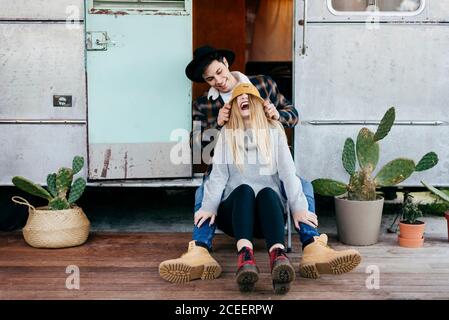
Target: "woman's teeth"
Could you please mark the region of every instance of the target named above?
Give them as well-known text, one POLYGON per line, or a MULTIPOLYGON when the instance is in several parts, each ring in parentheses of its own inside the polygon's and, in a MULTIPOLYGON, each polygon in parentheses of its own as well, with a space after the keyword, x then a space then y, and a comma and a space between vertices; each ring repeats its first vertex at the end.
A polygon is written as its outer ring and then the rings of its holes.
POLYGON ((248 103, 242 103, 241 108, 243 110, 248 110, 249 108, 249 107, 248 103))

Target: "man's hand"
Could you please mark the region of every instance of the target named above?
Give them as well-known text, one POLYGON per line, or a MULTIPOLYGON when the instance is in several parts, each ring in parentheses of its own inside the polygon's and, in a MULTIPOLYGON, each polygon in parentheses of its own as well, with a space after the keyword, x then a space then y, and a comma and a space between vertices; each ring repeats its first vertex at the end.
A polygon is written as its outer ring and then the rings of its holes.
POLYGON ((224 126, 229 120, 230 115, 230 111, 231 107, 230 104, 226 104, 221 108, 220 108, 217 120, 218 125, 220 126, 224 126))
POLYGON ((204 211, 200 209, 195 214, 194 219, 194 223, 199 229, 204 222, 205 221, 210 218, 210 222, 209 225, 211 225, 214 223, 216 215, 215 214, 210 212, 204 211))
POLYGON ((318 219, 315 213, 313 213, 307 210, 301 210, 303 211, 298 211, 293 213, 293 219, 295 227, 299 230, 300 229, 299 224, 301 222, 306 224, 314 228, 318 228, 318 219))
POLYGON ((266 115, 267 118, 270 119, 279 120, 280 116, 279 112, 278 111, 274 105, 269 100, 265 100, 264 104, 263 102, 264 111, 266 115))

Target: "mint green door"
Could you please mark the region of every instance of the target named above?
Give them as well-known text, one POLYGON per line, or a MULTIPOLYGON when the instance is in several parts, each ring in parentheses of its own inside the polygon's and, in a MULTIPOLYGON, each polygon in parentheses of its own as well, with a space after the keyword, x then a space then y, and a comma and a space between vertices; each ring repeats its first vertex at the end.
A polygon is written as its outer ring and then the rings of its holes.
POLYGON ((125 179, 170 178, 191 177, 192 171, 190 158, 188 133, 191 129, 191 84, 184 74, 184 70, 192 55, 192 22, 190 1, 108 0, 86 0, 86 57, 88 108, 89 178, 96 180, 125 179))

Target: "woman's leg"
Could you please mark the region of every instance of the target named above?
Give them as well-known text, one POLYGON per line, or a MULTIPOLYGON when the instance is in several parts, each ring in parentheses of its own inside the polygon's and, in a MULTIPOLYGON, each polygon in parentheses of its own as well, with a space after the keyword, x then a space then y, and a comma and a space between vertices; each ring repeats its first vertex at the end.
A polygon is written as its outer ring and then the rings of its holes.
MULTIPOLYGON (((228 235, 234 237, 237 241, 238 244, 240 240, 246 240, 246 244, 251 243, 251 248, 252 248, 254 224, 255 208, 255 194, 253 190, 249 185, 243 184, 234 189, 227 199, 220 204, 217 214, 216 221, 217 227, 228 235)), ((236 249, 241 249, 241 246, 236 249)))
POLYGON ((258 225, 256 225, 256 231, 258 236, 261 233, 266 242, 267 250, 272 249, 272 247, 280 247, 284 248, 285 228, 286 217, 284 213, 284 207, 277 193, 272 188, 264 188, 256 195, 256 212, 258 225), (260 233, 258 229, 260 229, 260 233))
POLYGON ((236 238, 237 242, 238 257, 236 279, 240 290, 245 292, 253 290, 254 286, 258 279, 258 269, 255 262, 252 242, 253 237, 255 206, 255 195, 253 189, 247 185, 239 185, 229 196, 225 201, 220 204, 217 215, 216 222, 218 228, 227 234, 236 238))
POLYGON ((284 228, 286 220, 284 213, 284 208, 278 195, 272 188, 264 188, 256 195, 256 209, 257 215, 260 221, 260 227, 264 236, 269 254, 273 286, 275 293, 284 294, 290 290, 290 284, 295 278, 295 271, 285 251, 284 242, 285 235, 284 228))

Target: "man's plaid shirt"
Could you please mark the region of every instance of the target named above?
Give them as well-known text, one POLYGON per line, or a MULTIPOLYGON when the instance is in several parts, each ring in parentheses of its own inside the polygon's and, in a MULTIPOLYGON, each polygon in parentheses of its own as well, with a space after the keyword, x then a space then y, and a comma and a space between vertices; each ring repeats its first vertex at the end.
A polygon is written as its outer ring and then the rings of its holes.
MULTIPOLYGON (((258 90, 261 96, 265 100, 270 100, 277 109, 280 115, 279 121, 283 124, 284 127, 293 128, 298 122, 298 113, 296 109, 280 92, 276 84, 269 76, 259 75, 255 76, 247 76, 251 82, 258 90)), ((193 121, 201 121, 201 128, 203 133, 206 129, 213 128, 222 129, 217 123, 217 120, 220 108, 224 106, 224 101, 220 95, 216 100, 208 99, 207 92, 205 94, 197 99, 193 103, 193 121)))

